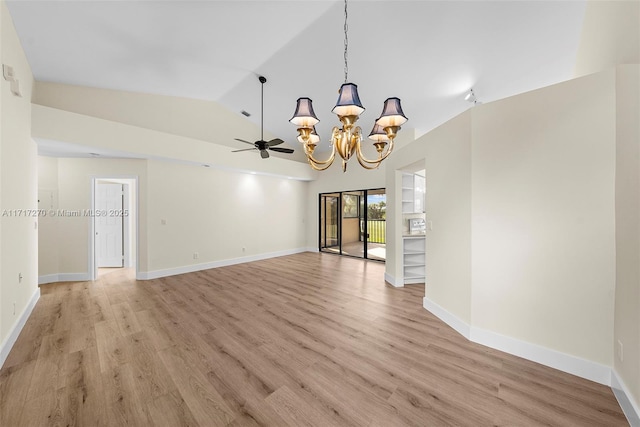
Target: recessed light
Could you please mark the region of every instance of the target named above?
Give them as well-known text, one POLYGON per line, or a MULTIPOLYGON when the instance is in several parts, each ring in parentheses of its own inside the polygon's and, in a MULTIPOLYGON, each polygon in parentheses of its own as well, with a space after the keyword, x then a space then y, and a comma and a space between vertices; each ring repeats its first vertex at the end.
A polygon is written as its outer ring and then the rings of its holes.
POLYGON ((244 110, 243 111, 242 109, 241 114, 247 117, 250 117, 251 115, 250 113, 244 110))
POLYGON ((207 164, 203 164, 202 166, 206 168, 209 168, 211 166, 207 164))

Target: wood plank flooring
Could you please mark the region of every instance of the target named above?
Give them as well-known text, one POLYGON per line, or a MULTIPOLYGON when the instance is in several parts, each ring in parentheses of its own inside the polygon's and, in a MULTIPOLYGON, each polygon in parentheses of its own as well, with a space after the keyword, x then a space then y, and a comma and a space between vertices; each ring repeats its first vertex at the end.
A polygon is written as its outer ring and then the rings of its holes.
POLYGON ((425 287, 416 285, 397 289, 383 283, 384 264, 317 253, 306 253, 137 283, 126 270, 101 275, 96 282, 50 284, 41 287, 42 295, 0 373, 0 426, 256 426, 493 426, 609 426, 628 425, 610 388, 469 342, 421 307, 425 287))

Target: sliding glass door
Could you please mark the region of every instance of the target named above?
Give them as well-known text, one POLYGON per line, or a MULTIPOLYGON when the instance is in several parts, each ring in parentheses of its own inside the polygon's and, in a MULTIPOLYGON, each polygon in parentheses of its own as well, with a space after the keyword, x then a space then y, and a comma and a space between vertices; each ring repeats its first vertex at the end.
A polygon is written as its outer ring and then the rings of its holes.
POLYGON ((386 257, 386 195, 384 189, 372 189, 319 194, 319 204, 320 208, 319 247, 320 251, 355 257, 384 261, 386 257))

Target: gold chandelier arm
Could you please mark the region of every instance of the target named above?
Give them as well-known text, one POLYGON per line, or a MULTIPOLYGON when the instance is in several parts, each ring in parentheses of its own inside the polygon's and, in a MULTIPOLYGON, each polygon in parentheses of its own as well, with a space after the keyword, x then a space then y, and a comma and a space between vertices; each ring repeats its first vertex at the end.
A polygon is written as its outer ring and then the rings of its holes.
MULTIPOLYGON (((383 156, 381 152, 379 158, 375 160, 371 160, 366 158, 363 154, 361 148, 361 144, 357 144, 357 149, 356 154, 359 162, 364 168, 363 162, 373 165, 378 165, 390 155, 393 150, 394 146, 394 139, 392 138, 390 142, 384 155, 383 156)), ((377 166, 373 167, 376 168, 377 166)))
POLYGON ((314 163, 308 157, 308 162, 312 169, 313 169, 317 171, 323 171, 329 168, 332 164, 332 162, 327 164, 323 166, 319 166, 314 163))
POLYGON ((370 165, 364 162, 358 154, 357 156, 356 156, 359 163, 362 167, 369 170, 373 170, 378 168, 382 161, 383 160, 381 160, 374 165, 372 164, 370 165))
POLYGON ((336 148, 334 144, 332 147, 332 151, 330 157, 326 160, 323 161, 315 159, 311 151, 307 149, 307 147, 305 144, 305 154, 307 158, 310 163, 313 162, 313 164, 318 165, 327 165, 328 168, 333 162, 335 158, 336 150, 336 148))

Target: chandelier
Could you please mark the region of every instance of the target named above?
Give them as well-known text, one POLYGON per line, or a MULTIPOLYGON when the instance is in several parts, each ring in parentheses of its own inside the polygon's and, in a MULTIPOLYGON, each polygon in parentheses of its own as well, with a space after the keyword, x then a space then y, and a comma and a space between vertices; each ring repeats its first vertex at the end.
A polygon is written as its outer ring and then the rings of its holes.
POLYGON ((325 160, 317 160, 313 154, 321 138, 316 133, 315 126, 319 121, 314 112, 311 98, 304 97, 298 98, 295 112, 290 122, 298 127, 298 141, 303 145, 305 154, 308 162, 313 169, 319 171, 325 170, 332 165, 337 151, 342 160, 343 173, 346 171, 347 163, 354 154, 361 166, 367 169, 376 169, 393 151, 395 137, 401 126, 408 120, 402 111, 400 99, 396 97, 392 97, 385 100, 382 113, 376 121, 369 135, 378 154, 376 159, 367 159, 362 152, 361 146, 362 140, 362 129, 354 124, 365 110, 359 98, 356 84, 348 83, 348 49, 347 0, 344 1, 344 83, 340 88, 337 102, 332 112, 337 115, 342 125, 333 128, 330 143, 332 149, 329 158, 325 160))

